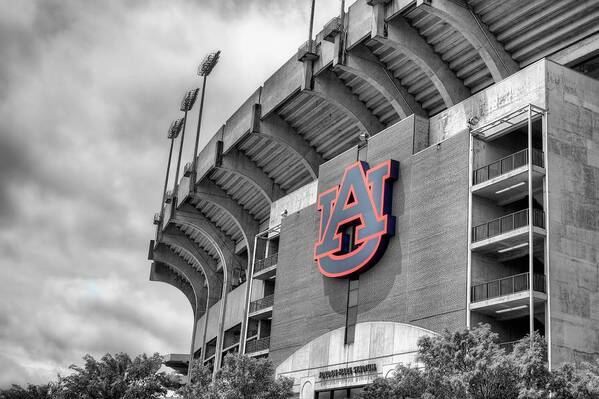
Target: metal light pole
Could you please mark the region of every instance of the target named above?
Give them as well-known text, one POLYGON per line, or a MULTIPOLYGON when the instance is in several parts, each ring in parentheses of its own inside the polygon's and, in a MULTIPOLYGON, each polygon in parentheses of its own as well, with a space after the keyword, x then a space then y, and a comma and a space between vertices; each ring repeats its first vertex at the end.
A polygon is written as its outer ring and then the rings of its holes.
MULTIPOLYGON (((207 78, 219 60, 220 54, 220 49, 218 51, 208 54, 199 65, 198 70, 198 75, 203 77, 202 92, 201 96, 195 142, 192 165, 192 170, 190 176, 190 189, 194 191, 197 177, 197 163, 199 142, 202 118, 207 78)), ((195 337, 197 329, 197 321, 194 316, 194 322, 188 367, 188 385, 191 384, 195 347, 195 337)))
POLYGON ((188 112, 193 106, 196 100, 199 89, 195 88, 186 93, 181 102, 180 110, 184 111, 183 124, 179 151, 175 179, 175 183, 173 193, 173 205, 172 209, 175 209, 177 204, 179 184, 179 176, 182 153, 183 148, 187 117, 188 112))
POLYGON ((190 182, 192 189, 195 189, 195 185, 197 176, 197 162, 199 142, 202 118, 205 94, 206 84, 208 76, 216 65, 220 56, 220 49, 218 51, 208 54, 199 65, 198 70, 198 75, 203 77, 202 91, 201 95, 197 128, 194 149, 190 182))
POLYGON ((315 4, 315 0, 311 0, 311 10, 309 27, 308 40, 308 47, 310 52, 312 52, 312 42, 313 26, 314 20, 315 4))
POLYGON ((166 192, 167 190, 171 164, 174 141, 178 136, 181 130, 183 123, 183 118, 181 118, 172 122, 169 129, 167 134, 167 138, 170 139, 170 147, 166 173, 164 186, 162 200, 160 208, 160 214, 157 231, 160 231, 160 227, 163 221, 164 215, 164 206, 166 198, 166 192))

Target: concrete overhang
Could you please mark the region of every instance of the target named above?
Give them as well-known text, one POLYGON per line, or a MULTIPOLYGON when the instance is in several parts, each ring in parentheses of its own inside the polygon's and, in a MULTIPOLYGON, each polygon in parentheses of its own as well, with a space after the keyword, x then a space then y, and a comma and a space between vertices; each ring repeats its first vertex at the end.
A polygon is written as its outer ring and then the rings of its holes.
MULTIPOLYGON (((500 254, 507 254, 503 251, 513 248, 516 248, 523 244, 528 242, 528 238, 529 230, 528 226, 524 226, 477 242, 471 243, 471 250, 478 253, 499 255, 500 254)), ((542 242, 542 238, 546 236, 546 230, 539 227, 535 226, 533 228, 533 234, 535 246, 538 248, 542 242)))
MULTIPOLYGON (((480 313, 502 320, 507 320, 525 316, 528 315, 528 309, 530 294, 529 290, 524 291, 489 299, 487 300, 471 303, 470 308, 473 311, 480 313)), ((547 294, 533 290, 533 299, 535 306, 543 303, 547 301, 547 294)))
POLYGON ((177 372, 181 374, 186 374, 188 369, 190 354, 175 354, 171 353, 164 356, 163 359, 163 363, 164 365, 173 369, 177 372))
MULTIPOLYGON (((528 165, 526 165, 476 185, 472 186, 472 193, 476 195, 490 200, 500 205, 525 197, 528 193, 528 185, 521 183, 526 183, 528 176, 528 165)), ((533 187, 542 187, 542 181, 545 174, 544 168, 533 165, 533 187)))

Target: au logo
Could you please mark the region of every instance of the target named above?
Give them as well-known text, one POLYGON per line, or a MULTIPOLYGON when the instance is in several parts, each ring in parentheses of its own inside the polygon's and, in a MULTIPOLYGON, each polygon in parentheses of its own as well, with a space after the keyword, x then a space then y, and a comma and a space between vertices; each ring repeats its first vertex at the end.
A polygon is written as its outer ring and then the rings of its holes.
POLYGON ((346 168, 341 184, 321 193, 318 198, 318 208, 321 213, 319 236, 314 248, 314 257, 322 274, 329 277, 342 277, 363 270, 376 262, 386 249, 388 237, 395 233, 395 218, 391 215, 392 195, 392 184, 397 179, 398 169, 398 161, 388 160, 372 168, 365 162, 359 161, 346 168))

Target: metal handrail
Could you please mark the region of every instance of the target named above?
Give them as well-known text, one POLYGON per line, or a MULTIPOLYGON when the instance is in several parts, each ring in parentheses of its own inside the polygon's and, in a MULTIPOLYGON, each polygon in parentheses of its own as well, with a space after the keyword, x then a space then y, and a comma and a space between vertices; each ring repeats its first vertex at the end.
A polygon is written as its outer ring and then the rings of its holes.
POLYGON ((254 268, 254 273, 256 273, 272 266, 276 266, 278 262, 278 253, 275 253, 263 259, 256 260, 256 262, 254 268))
MULTIPOLYGON (((528 209, 524 209, 473 227, 472 236, 472 242, 477 242, 489 238, 523 227, 528 226, 529 217, 528 216, 528 209)), ((542 210, 533 208, 533 226, 545 228, 544 213, 542 210)))
POLYGON ((250 303, 250 313, 252 313, 269 307, 273 306, 274 302, 274 294, 271 295, 267 296, 266 296, 250 303))
MULTIPOLYGON (((482 167, 476 169, 473 173, 473 185, 479 184, 518 168, 528 164, 528 149, 524 149, 500 159, 482 167)), ((532 151, 532 164, 543 168, 543 152, 534 148, 532 151)))
MULTIPOLYGON (((471 289, 472 303, 477 302, 525 291, 529 289, 529 272, 519 274, 500 279, 498 279, 475 285, 471 289)), ((533 290, 539 292, 546 292, 545 281, 545 276, 541 274, 533 274, 533 290)))
POLYGON ((245 353, 253 353, 269 349, 270 345, 270 337, 266 337, 260 339, 248 341, 246 345, 245 353))

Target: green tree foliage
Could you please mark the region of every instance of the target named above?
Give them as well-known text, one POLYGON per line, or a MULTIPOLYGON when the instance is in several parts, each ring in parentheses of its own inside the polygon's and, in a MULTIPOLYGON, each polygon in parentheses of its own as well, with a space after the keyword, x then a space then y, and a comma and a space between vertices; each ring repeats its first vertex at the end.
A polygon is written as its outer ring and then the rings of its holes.
POLYGON ((599 362, 595 361, 595 363, 583 363, 576 367, 571 364, 565 364, 559 369, 553 372, 553 377, 549 385, 549 387, 553 394, 552 398, 557 399, 594 399, 599 398, 599 362))
POLYGON ((492 332, 488 325, 480 325, 474 329, 455 332, 446 331, 439 335, 421 338, 418 342, 420 367, 399 366, 393 377, 386 379, 379 378, 366 388, 362 395, 363 399, 405 399, 409 398, 432 399, 550 399, 582 399, 599 398, 599 366, 585 365, 578 367, 567 365, 553 372, 549 371, 545 361, 547 353, 544 339, 537 333, 517 343, 512 351, 508 353, 498 345, 498 335, 492 332))
POLYGON ((272 363, 266 359, 259 359, 237 354, 230 354, 225 357, 223 366, 216 374, 215 378, 211 380, 209 370, 197 364, 193 367, 192 376, 192 385, 182 388, 179 392, 183 398, 208 399, 283 399, 291 396, 292 379, 281 377, 275 379, 275 373, 272 363))
POLYGON ((165 373, 157 373, 162 364, 162 358, 158 353, 150 357, 144 354, 132 359, 125 353, 121 353, 114 355, 106 354, 99 361, 88 355, 84 357, 84 367, 74 366, 69 367, 75 372, 70 375, 59 379, 56 391, 56 399, 93 399, 97 398, 108 399, 152 399, 161 397, 167 392, 167 388, 175 384, 165 373))
POLYGON ((20 387, 22 386, 14 385, 8 389, 0 391, 0 399, 51 399, 51 384, 39 385, 39 386, 30 384, 25 388, 20 387))
POLYGON ((180 386, 177 380, 166 374, 157 372, 162 364, 162 358, 158 353, 150 357, 144 354, 132 359, 126 354, 120 353, 115 355, 106 354, 99 361, 89 355, 84 356, 84 366, 69 366, 72 373, 64 377, 59 376, 57 381, 47 385, 37 386, 29 385, 26 389, 16 386, 4 391, 0 392, 0 399, 156 399, 162 397, 166 393, 168 388, 174 389, 180 386))

